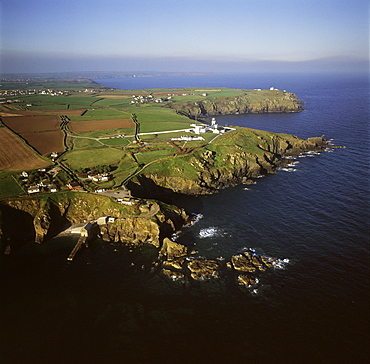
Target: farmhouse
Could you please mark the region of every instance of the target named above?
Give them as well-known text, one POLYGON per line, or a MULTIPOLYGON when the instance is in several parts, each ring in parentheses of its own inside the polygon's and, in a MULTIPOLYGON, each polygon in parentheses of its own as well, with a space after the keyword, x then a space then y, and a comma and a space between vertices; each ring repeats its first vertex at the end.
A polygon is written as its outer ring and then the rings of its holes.
POLYGON ((89 176, 87 177, 95 182, 104 182, 109 180, 109 175, 105 173, 103 174, 91 175, 87 175, 89 176))
POLYGON ((29 194, 36 193, 40 192, 40 190, 39 186, 30 186, 27 191, 29 194))
POLYGON ((71 190, 83 189, 82 188, 77 182, 72 182, 65 185, 71 190))

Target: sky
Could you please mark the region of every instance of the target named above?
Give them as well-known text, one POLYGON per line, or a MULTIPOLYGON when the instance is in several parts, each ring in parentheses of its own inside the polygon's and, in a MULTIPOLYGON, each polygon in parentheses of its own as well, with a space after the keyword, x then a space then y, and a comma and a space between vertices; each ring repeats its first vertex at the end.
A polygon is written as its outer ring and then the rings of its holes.
POLYGON ((136 71, 205 72, 260 71, 345 71, 368 70, 369 62, 369 0, 150 0, 0 0, 0 73, 111 71, 127 72, 136 71))

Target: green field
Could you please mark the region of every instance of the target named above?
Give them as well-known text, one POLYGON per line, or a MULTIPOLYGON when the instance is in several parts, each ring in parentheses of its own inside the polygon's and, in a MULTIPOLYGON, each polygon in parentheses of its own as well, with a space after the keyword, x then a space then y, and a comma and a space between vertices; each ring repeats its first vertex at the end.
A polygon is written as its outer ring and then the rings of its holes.
POLYGON ((82 150, 78 150, 69 152, 65 155, 63 159, 74 169, 89 167, 100 165, 105 165, 114 164, 118 162, 122 157, 124 153, 122 150, 107 147, 103 147, 103 148, 82 150))
MULTIPOLYGON (((19 94, 7 95, 5 99, 21 101, 0 105, 0 110, 7 113, 26 110, 28 115, 33 109, 47 115, 49 110, 62 110, 58 112, 63 115, 63 110, 81 109, 82 116, 69 116, 63 119, 63 124, 68 135, 68 151, 60 158, 72 175, 78 169, 98 166, 115 165, 110 181, 99 185, 109 188, 118 186, 142 170, 146 173, 158 173, 162 175, 175 177, 180 175, 193 179, 197 178, 202 158, 201 153, 207 150, 215 152, 214 168, 233 163, 227 156, 231 153, 237 153, 241 150, 247 150, 250 156, 257 155, 263 157, 264 149, 270 137, 268 132, 242 128, 218 137, 212 133, 201 134, 205 140, 195 141, 171 141, 171 138, 190 134, 186 132, 159 133, 158 132, 191 129, 190 124, 196 122, 190 118, 208 117, 214 114, 234 113, 246 106, 251 107, 258 111, 265 108, 284 107, 298 102, 295 95, 277 90, 264 90, 232 89, 222 87, 206 88, 115 90, 98 85, 88 80, 62 80, 52 79, 48 80, 36 79, 29 82, 3 82, 0 90, 18 90, 19 94), (117 124, 107 121, 115 119, 131 119, 132 113, 136 115, 140 127, 138 133, 150 133, 141 135, 138 144, 134 138, 135 128, 121 129, 108 129, 117 124), (38 94, 24 95, 19 90, 63 90, 70 94, 54 96, 38 94), (68 129, 68 120, 75 122, 84 122, 82 130, 93 130, 88 132, 72 132, 73 128, 68 129), (134 95, 143 95, 143 102, 132 103, 134 95), (164 102, 156 103, 155 98, 162 98, 164 102), (119 133, 125 137, 115 138, 119 133)), ((24 192, 11 175, 0 175, 0 198, 24 192)))
POLYGON ((129 119, 131 116, 131 114, 127 112, 122 111, 109 108, 96 108, 92 109, 89 109, 85 112, 83 116, 70 116, 71 121, 84 121, 97 120, 114 119, 118 119, 122 118, 129 119))
POLYGON ((21 194, 25 194, 25 192, 20 186, 17 182, 12 175, 7 174, 3 173, 0 173, 0 199, 3 198, 21 194))

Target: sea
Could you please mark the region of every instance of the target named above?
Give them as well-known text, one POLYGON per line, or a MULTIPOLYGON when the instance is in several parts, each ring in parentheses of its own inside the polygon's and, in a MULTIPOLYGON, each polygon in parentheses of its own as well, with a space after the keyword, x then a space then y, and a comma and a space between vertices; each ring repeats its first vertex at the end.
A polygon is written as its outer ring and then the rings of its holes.
POLYGON ((226 188, 213 195, 179 198, 173 202, 198 216, 193 224, 185 227, 173 238, 194 250, 194 256, 200 259, 218 259, 221 265, 220 278, 202 281, 172 280, 159 271, 150 269, 150 262, 156 251, 149 246, 139 253, 117 245, 97 241, 78 253, 73 262, 65 260, 77 239, 69 236, 55 238, 41 245, 29 244, 17 253, 2 257, 1 302, 1 363, 102 363, 322 363, 369 363, 369 77, 363 74, 315 73, 269 74, 225 74, 99 79, 94 81, 110 87, 126 89, 198 87, 225 87, 246 89, 274 87, 296 93, 304 103, 304 111, 299 113, 227 115, 215 117, 218 123, 292 134, 302 138, 325 135, 335 147, 319 154, 304 154, 292 161, 292 166, 256 180, 254 184, 226 188), (281 266, 257 272, 257 283, 249 288, 238 284, 236 275, 225 266, 232 256, 246 252, 278 258, 281 266))

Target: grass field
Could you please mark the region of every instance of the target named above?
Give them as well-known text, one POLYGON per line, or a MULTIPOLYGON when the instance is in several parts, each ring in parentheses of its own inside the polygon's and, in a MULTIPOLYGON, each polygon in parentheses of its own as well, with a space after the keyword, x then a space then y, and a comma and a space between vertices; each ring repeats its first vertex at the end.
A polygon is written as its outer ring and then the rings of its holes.
POLYGON ((100 148, 105 147, 102 144, 97 141, 93 139, 83 138, 73 138, 74 148, 75 149, 98 148, 100 148))
MULTIPOLYGON (((277 90, 238 90, 221 87, 208 88, 154 89, 130 90, 113 90, 93 83, 87 80, 39 80, 26 82, 2 83, 0 90, 35 89, 43 89, 48 93, 50 89, 69 91, 69 95, 65 94, 56 96, 37 94, 30 95, 20 94, 6 97, 17 102, 0 104, 0 114, 5 124, 19 135, 13 133, 5 127, 0 128, 0 170, 12 171, 27 170, 44 167, 50 163, 40 157, 33 149, 28 147, 24 140, 42 155, 64 151, 63 141, 66 133, 70 150, 61 157, 71 170, 112 164, 118 166, 112 173, 113 179, 103 185, 107 187, 118 186, 145 165, 144 171, 174 177, 180 173, 187 178, 197 178, 197 163, 192 164, 191 158, 201 158, 200 153, 206 149, 216 152, 215 166, 230 162, 227 156, 229 152, 237 152, 241 149, 253 154, 263 155, 263 148, 270 136, 264 132, 245 129, 223 135, 208 144, 216 135, 211 133, 201 135, 206 140, 196 141, 176 141, 174 146, 171 138, 189 134, 185 132, 158 133, 158 132, 189 129, 195 121, 184 115, 200 117, 220 111, 217 107, 223 108, 221 113, 234 112, 248 105, 258 110, 289 105, 297 101, 292 94, 277 90), (140 127, 139 133, 152 133, 139 136, 144 143, 136 143, 134 139, 135 125, 131 120, 132 114, 136 114, 140 127), (143 102, 132 103, 134 95, 144 95, 143 102), (154 98, 164 98, 164 102, 156 103, 154 98), (145 97, 153 94, 153 98, 145 97), (119 135, 126 137, 114 138, 119 135)), ((17 186, 12 179, 6 176, 2 182, 7 194, 17 194, 17 186)))
POLYGON ((126 138, 116 138, 112 139, 105 139, 99 140, 106 145, 113 146, 119 146, 123 147, 128 145, 130 142, 130 140, 126 138))
POLYGON ((25 192, 20 186, 17 182, 12 175, 7 175, 3 173, 0 173, 0 199, 3 198, 7 197, 21 194, 25 194, 25 192))
POLYGON ((102 147, 104 148, 94 149, 80 150, 72 151, 67 153, 64 158, 67 163, 74 169, 82 168, 91 167, 99 165, 106 165, 118 163, 122 157, 124 153, 122 150, 106 147, 102 147))

